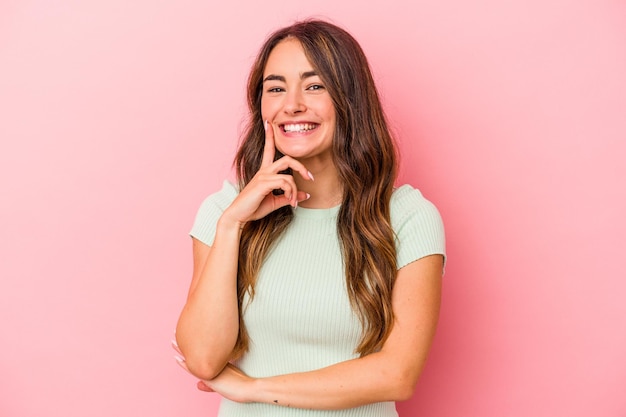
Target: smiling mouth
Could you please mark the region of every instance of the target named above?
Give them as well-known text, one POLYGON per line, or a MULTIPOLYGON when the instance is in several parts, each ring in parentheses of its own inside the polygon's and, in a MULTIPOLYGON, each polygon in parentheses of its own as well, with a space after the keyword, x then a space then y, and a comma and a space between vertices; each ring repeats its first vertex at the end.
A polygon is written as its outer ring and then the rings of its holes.
POLYGON ((281 128, 284 132, 289 133, 301 133, 310 131, 316 129, 319 125, 320 124, 308 123, 301 123, 297 124, 285 124, 281 126, 281 128))

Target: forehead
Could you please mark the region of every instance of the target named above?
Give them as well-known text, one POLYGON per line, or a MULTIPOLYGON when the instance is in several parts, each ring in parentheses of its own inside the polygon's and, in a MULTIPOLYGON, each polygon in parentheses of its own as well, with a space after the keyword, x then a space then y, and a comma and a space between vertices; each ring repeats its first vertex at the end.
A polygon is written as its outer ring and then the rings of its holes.
POLYGON ((271 52, 266 63, 263 76, 265 77, 270 74, 281 75, 298 75, 304 72, 313 71, 313 67, 306 56, 300 41, 295 38, 286 38, 277 44, 271 52))

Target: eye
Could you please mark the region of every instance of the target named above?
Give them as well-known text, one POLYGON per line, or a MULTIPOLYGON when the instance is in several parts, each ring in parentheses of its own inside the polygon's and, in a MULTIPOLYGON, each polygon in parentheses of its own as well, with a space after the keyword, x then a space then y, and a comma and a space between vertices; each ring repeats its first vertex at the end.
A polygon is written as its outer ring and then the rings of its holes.
POLYGON ((285 90, 281 87, 271 87, 266 90, 269 93, 277 93, 282 92, 285 90))
POLYGON ((323 85, 319 84, 314 84, 307 87, 307 90, 313 91, 322 90, 325 88, 323 85))

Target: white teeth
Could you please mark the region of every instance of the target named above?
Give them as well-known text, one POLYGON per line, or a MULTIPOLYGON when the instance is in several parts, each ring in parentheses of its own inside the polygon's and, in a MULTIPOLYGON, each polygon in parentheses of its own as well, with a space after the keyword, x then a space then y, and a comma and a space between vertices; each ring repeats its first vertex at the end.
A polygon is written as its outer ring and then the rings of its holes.
POLYGON ((317 126, 314 124, 305 123, 303 124, 285 124, 284 127, 285 132, 302 132, 314 129, 317 126))

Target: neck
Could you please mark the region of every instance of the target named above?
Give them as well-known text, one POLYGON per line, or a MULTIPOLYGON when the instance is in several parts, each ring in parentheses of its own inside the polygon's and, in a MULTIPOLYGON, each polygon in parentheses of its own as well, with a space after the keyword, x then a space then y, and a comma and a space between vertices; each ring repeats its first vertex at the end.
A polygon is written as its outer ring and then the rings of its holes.
POLYGON ((343 196, 343 186, 340 181, 334 165, 329 165, 322 167, 318 167, 312 166, 309 168, 315 179, 314 181, 306 181, 300 178, 298 174, 295 175, 295 180, 299 190, 309 193, 311 196, 308 200, 300 202, 299 205, 306 208, 312 208, 321 209, 334 207, 341 204, 343 196))

